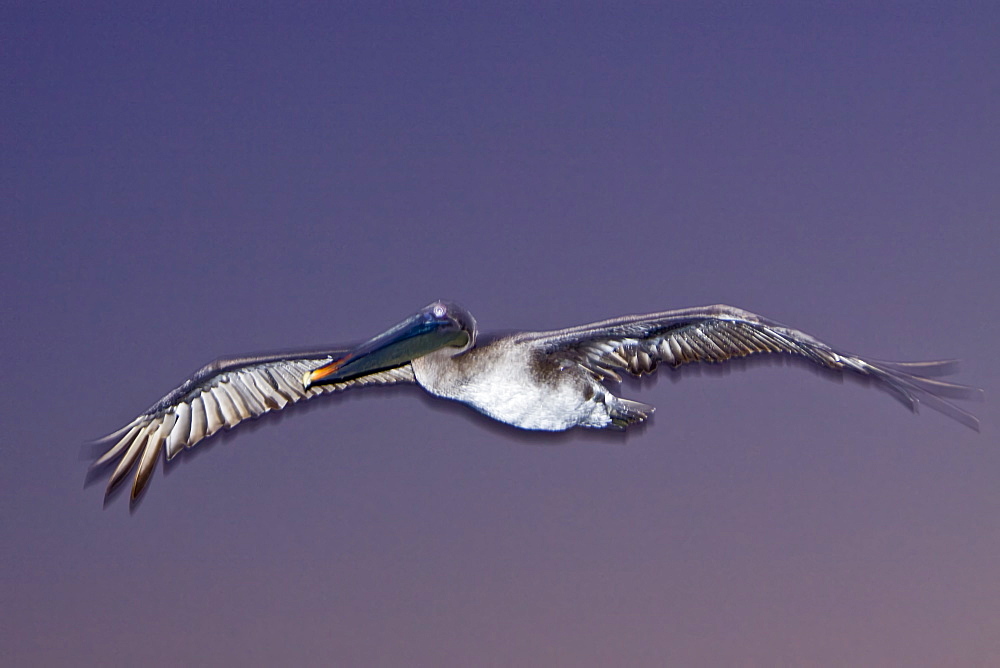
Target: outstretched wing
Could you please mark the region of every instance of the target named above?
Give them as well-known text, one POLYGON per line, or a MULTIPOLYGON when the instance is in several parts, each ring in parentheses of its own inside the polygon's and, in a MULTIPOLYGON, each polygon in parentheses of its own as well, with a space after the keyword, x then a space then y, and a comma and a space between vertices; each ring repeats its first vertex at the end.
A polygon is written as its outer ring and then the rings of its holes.
POLYGON ((97 467, 119 459, 106 490, 109 494, 139 461, 131 493, 133 501, 139 495, 148 481, 160 452, 166 446, 167 459, 171 459, 185 447, 191 447, 223 428, 230 429, 244 421, 313 397, 359 386, 414 381, 412 367, 408 364, 341 382, 303 388, 302 376, 348 351, 344 350, 326 350, 287 354, 221 359, 207 365, 128 424, 96 442, 113 444, 92 466, 97 467))
POLYGON ((556 331, 525 333, 517 336, 518 340, 536 342, 540 351, 559 361, 578 364, 600 377, 620 380, 618 369, 636 375, 654 372, 659 362, 677 366, 692 362, 723 362, 732 358, 765 353, 795 354, 832 370, 847 371, 870 377, 883 384, 913 410, 922 402, 977 431, 980 424, 975 416, 948 401, 944 397, 971 399, 981 396, 981 390, 930 378, 953 372, 957 364, 954 360, 905 363, 875 361, 836 350, 809 335, 746 311, 725 305, 715 305, 636 316, 629 316, 556 331))

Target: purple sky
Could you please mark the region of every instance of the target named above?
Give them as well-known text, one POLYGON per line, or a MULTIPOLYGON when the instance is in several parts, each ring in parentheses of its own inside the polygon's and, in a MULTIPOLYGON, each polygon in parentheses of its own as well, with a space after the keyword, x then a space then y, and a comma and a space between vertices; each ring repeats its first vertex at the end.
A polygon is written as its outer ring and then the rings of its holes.
POLYGON ((76 9, 21 2, 2 10, 0 207, 4 223, 0 502, 0 645, 10 665, 594 665, 996 665, 1000 660, 1000 448, 996 446, 1000 302, 1000 9, 986 2, 955 10, 904 3, 889 11, 686 4, 624 11, 593 6, 499 10, 340 7, 261 11, 76 9), (365 339, 438 297, 465 304, 485 329, 550 329, 626 314, 726 302, 801 328, 838 347, 883 359, 964 358, 960 381, 987 389, 980 435, 930 410, 914 416, 883 392, 783 365, 737 365, 728 373, 669 373, 621 388, 624 395, 659 406, 651 425, 630 435, 579 431, 556 437, 526 435, 409 388, 354 392, 215 438, 158 470, 134 514, 123 495, 102 509, 103 479, 85 488, 84 441, 120 427, 207 361, 221 355, 365 339))

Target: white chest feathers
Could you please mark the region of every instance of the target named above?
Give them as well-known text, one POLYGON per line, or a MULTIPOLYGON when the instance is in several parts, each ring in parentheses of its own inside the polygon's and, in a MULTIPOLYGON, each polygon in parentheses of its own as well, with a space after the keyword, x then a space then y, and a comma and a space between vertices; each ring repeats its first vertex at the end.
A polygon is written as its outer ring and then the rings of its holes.
POLYGON ((473 351, 462 359, 430 355, 412 362, 417 382, 432 394, 466 403, 493 419, 525 429, 559 431, 576 426, 603 427, 610 421, 606 405, 597 398, 604 395, 603 388, 581 375, 569 370, 541 375, 533 366, 530 352, 519 346, 500 344, 473 351))

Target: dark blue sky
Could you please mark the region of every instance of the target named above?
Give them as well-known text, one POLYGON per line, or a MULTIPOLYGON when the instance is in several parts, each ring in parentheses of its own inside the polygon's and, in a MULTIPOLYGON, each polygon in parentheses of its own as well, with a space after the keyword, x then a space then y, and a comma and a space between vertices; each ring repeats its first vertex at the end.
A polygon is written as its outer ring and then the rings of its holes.
POLYGON ((363 4, 226 10, 187 6, 77 8, 23 4, 3 9, 0 193, 4 229, 0 497, 0 643, 12 664, 393 665, 988 665, 1000 661, 1000 451, 996 446, 1000 248, 1000 13, 993 4, 900 3, 891 8, 687 3, 638 8, 572 4, 496 9, 363 4), (622 394, 659 407, 651 425, 628 436, 580 431, 548 438, 514 431, 408 388, 350 393, 216 438, 159 470, 134 514, 122 496, 102 509, 103 480, 86 488, 83 442, 124 424, 204 363, 221 355, 365 339, 438 297, 462 302, 485 329, 550 329, 626 314, 725 302, 786 322, 843 349, 882 359, 964 358, 960 381, 987 389, 979 435, 930 410, 914 416, 882 392, 787 365, 738 364, 728 373, 670 373, 621 387, 622 394))

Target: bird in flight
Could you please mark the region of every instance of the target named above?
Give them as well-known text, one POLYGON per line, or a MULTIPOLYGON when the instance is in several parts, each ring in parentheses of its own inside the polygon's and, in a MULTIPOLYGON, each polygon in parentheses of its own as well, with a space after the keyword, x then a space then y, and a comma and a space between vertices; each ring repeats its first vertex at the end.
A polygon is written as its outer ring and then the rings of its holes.
POLYGON ((451 302, 435 301, 383 333, 359 345, 332 349, 220 359, 206 366, 122 428, 95 442, 109 449, 93 464, 94 468, 117 462, 108 484, 106 496, 135 468, 131 497, 134 502, 145 487, 163 448, 168 460, 221 430, 317 396, 370 385, 415 383, 434 396, 459 401, 500 422, 529 430, 560 431, 575 427, 623 429, 648 419, 654 406, 616 396, 604 384, 607 380, 620 381, 623 372, 638 376, 654 372, 660 362, 674 367, 693 362, 717 363, 758 353, 795 355, 832 371, 866 376, 890 390, 914 411, 921 402, 978 431, 977 417, 944 398, 975 398, 982 391, 934 378, 954 371, 954 360, 904 363, 878 361, 839 351, 805 333, 740 309, 719 305, 621 317, 555 331, 514 333, 477 342, 477 322, 467 310, 451 302))

